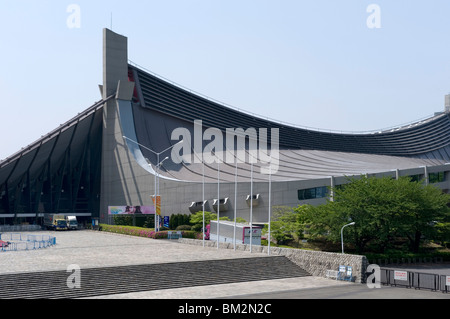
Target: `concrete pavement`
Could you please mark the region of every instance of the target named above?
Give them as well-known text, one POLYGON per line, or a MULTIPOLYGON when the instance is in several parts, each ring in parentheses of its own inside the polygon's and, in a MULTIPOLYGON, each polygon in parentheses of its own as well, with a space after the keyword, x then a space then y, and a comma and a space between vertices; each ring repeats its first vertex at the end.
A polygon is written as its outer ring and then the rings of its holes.
MULTIPOLYGON (((66 270, 69 265, 77 264, 82 268, 96 268, 117 266, 196 261, 257 257, 264 257, 264 254, 203 247, 162 240, 155 240, 137 237, 90 231, 75 231, 71 232, 46 232, 56 237, 56 246, 40 250, 11 252, 0 253, 0 274, 23 273, 31 273, 41 271, 66 270)), ((384 287, 380 289, 370 289, 365 285, 345 282, 315 277, 296 278, 260 281, 163 290, 115 295, 94 297, 94 299, 223 299, 227 298, 238 299, 387 299, 450 299, 450 294, 420 290, 402 288, 384 287)))

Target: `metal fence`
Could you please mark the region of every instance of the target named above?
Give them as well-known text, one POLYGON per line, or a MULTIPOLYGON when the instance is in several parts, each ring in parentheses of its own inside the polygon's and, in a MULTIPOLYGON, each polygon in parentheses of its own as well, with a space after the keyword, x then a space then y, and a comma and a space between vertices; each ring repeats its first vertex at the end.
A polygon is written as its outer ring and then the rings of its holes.
POLYGON ((9 232, 23 232, 34 231, 38 231, 42 229, 42 227, 38 225, 0 225, 0 233, 9 232))
POLYGON ((16 233, 4 233, 0 235, 0 251, 12 251, 33 250, 45 248, 56 245, 56 238, 52 236, 48 235, 32 235, 16 233))
POLYGON ((402 271, 391 269, 381 268, 381 283, 385 285, 395 286, 407 288, 424 289, 429 289, 433 291, 441 291, 446 293, 450 292, 449 279, 450 276, 428 273, 417 272, 407 271, 402 271))

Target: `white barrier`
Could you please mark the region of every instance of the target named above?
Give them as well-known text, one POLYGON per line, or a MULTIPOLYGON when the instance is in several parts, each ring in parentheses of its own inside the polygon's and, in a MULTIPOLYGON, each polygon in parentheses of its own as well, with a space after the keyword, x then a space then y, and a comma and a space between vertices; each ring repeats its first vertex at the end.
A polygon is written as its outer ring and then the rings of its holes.
POLYGON ((18 233, 4 233, 0 235, 0 251, 20 251, 33 250, 45 248, 56 245, 56 238, 49 235, 29 235, 18 233))

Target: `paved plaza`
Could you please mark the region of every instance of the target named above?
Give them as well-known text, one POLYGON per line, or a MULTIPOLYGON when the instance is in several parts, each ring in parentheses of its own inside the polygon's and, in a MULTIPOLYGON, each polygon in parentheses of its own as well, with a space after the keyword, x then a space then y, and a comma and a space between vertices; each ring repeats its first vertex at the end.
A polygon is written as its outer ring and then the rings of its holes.
MULTIPOLYGON (((121 266, 170 263, 241 258, 265 257, 265 254, 214 248, 182 244, 175 241, 158 240, 85 230, 87 231, 53 232, 39 232, 39 234, 49 234, 56 237, 56 246, 39 250, 7 252, 0 253, 0 275, 6 274, 29 273, 47 271, 56 271, 67 270, 68 265, 77 265, 82 269, 111 267, 121 266)), ((450 298, 449 294, 444 294, 437 292, 421 291, 399 288, 384 287, 380 289, 370 289, 363 285, 309 276, 305 277, 249 282, 224 284, 204 287, 205 286, 162 290, 93 297, 99 299, 186 299, 243 298, 280 299, 313 298, 371 298, 422 298, 431 299, 450 298)))
POLYGON ((190 245, 179 244, 175 241, 159 240, 86 230, 85 231, 37 232, 41 234, 49 234, 56 237, 56 245, 45 249, 28 251, 6 252, 0 255, 0 274, 11 273, 64 270, 70 265, 75 264, 82 268, 94 268, 133 265, 166 263, 222 259, 241 258, 247 258, 251 256, 265 256, 260 254, 225 250, 218 251, 212 248, 195 247, 190 245))

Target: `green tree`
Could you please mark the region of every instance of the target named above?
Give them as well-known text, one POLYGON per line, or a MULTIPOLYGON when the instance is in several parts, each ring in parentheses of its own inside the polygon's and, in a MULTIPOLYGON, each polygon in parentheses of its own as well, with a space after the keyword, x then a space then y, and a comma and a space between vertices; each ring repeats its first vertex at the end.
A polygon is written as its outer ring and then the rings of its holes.
MULTIPOLYGON (((190 222, 192 226, 192 230, 198 231, 202 231, 201 230, 203 226, 203 211, 202 211, 195 213, 190 216, 190 222)), ((205 228, 208 223, 209 225, 211 220, 217 220, 217 214, 210 212, 205 211, 205 228)), ((219 219, 221 220, 229 220, 229 218, 225 216, 224 216, 219 219)))
POLYGON ((442 191, 431 185, 423 187, 418 183, 409 183, 408 196, 406 199, 410 199, 412 209, 398 216, 401 221, 401 227, 398 231, 400 235, 408 238, 410 243, 410 249, 414 252, 418 252, 421 242, 423 238, 432 239, 438 238, 442 230, 439 226, 444 225, 449 218, 449 210, 448 206, 450 195, 442 193, 442 191))
POLYGON ((336 242, 340 241, 340 231, 342 226, 350 222, 355 222, 355 225, 345 231, 346 242, 352 242, 359 253, 363 253, 369 243, 381 252, 390 247, 393 237, 400 236, 409 239, 411 251, 417 252, 424 235, 430 238, 438 234, 438 229, 434 225, 448 217, 449 211, 447 205, 450 201, 449 195, 445 194, 440 190, 431 185, 426 186, 420 182, 412 182, 410 178, 404 177, 397 180, 389 177, 381 178, 362 176, 358 178, 350 178, 345 187, 333 188, 334 200, 310 210, 306 215, 311 226, 311 232, 316 236, 328 233, 328 239, 336 242))
MULTIPOLYGON (((298 247, 299 240, 303 238, 303 232, 304 228, 302 224, 298 222, 297 214, 298 214, 296 210, 290 207, 283 206, 273 207, 273 213, 271 221, 271 238, 275 240, 278 244, 284 244, 292 240, 296 241, 298 247)), ((267 226, 264 230, 266 231, 267 226)))

